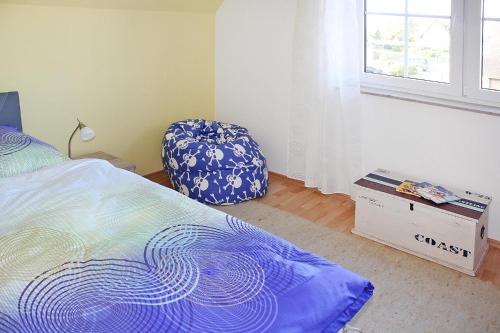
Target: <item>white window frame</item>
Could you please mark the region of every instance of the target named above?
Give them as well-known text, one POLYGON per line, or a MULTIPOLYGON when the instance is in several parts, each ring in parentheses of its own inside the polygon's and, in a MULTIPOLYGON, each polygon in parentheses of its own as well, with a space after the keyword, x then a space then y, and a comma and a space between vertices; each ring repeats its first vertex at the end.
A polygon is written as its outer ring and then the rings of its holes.
MULTIPOLYGON (((365 93, 387 96, 469 110, 500 114, 500 91, 481 89, 482 69, 482 10, 483 0, 452 0, 450 28, 450 83, 444 83, 365 72, 366 64, 365 54, 366 36, 366 15, 365 6, 367 0, 362 0, 362 12, 361 20, 363 27, 362 46, 363 44, 361 78, 361 91, 365 93)), ((407 9, 409 0, 405 0, 407 9)), ((426 16, 439 18, 442 16, 426 16)))
POLYGON ((465 50, 466 59, 468 59, 468 66, 464 66, 464 75, 465 79, 464 86, 464 97, 468 97, 472 99, 496 102, 500 102, 500 91, 490 90, 482 88, 482 48, 483 18, 483 1, 466 1, 466 8, 468 27, 465 38, 470 43, 465 50), (480 16, 480 20, 474 19, 480 16))

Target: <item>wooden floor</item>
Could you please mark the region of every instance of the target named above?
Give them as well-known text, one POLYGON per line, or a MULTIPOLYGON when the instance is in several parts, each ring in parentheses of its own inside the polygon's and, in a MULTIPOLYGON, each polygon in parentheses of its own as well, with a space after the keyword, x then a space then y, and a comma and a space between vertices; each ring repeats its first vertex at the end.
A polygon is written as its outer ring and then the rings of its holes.
MULTIPOLYGON (((325 195, 314 189, 305 188, 302 182, 290 179, 280 175, 270 173, 270 185, 268 193, 265 197, 257 200, 261 203, 277 208, 313 222, 326 226, 338 231, 349 233, 354 225, 354 213, 355 203, 348 196, 339 194, 325 195)), ((478 278, 485 281, 490 281, 500 288, 500 242, 495 241, 490 243, 490 249, 478 273, 478 278)), ((146 176, 146 178, 163 185, 171 187, 171 184, 165 172, 159 172, 154 174, 146 176)))

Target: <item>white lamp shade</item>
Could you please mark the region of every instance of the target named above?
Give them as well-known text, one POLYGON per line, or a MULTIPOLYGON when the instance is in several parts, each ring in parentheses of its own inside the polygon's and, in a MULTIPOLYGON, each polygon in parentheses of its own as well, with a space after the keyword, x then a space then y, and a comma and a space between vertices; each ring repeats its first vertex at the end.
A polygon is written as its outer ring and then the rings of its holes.
POLYGON ((91 128, 87 127, 83 127, 80 131, 80 134, 81 140, 85 142, 93 140, 95 138, 96 134, 91 128))

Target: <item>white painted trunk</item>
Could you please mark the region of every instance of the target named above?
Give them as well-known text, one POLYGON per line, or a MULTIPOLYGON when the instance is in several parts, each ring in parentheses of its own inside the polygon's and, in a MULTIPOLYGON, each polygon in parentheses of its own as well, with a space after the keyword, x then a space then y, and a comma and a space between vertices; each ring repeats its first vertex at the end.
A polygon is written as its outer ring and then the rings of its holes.
POLYGON ((489 197, 464 191, 452 189, 454 193, 472 204, 477 203, 479 207, 468 207, 459 203, 455 204, 433 205, 422 199, 398 193, 395 189, 397 182, 412 178, 399 176, 385 171, 377 171, 355 183, 353 197, 356 202, 356 212, 354 233, 449 267, 471 275, 475 275, 486 253, 488 246, 487 238, 489 197))

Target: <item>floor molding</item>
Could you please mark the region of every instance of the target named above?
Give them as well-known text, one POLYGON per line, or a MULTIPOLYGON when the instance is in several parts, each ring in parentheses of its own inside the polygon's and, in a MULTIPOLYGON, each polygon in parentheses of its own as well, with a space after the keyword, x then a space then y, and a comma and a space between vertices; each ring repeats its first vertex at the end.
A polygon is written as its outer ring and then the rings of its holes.
POLYGON ((142 177, 149 178, 156 177, 161 175, 161 176, 165 173, 167 173, 163 170, 161 170, 159 171, 153 172, 145 175, 142 177))
POLYGON ((142 176, 145 178, 170 188, 174 188, 169 178, 168 174, 164 170, 160 170, 160 171, 155 172, 142 176))
POLYGON ((304 181, 292 178, 289 177, 283 174, 272 171, 269 171, 268 173, 273 176, 278 178, 285 179, 292 182, 295 182, 304 186, 305 186, 305 182, 304 181))
POLYGON ((500 249, 500 241, 492 239, 488 239, 489 241, 489 243, 490 247, 494 247, 495 248, 500 249))

